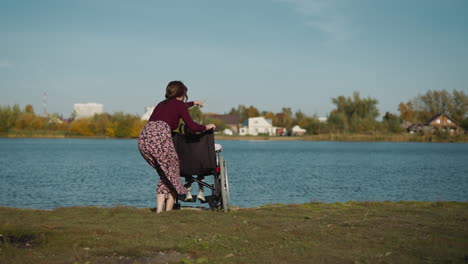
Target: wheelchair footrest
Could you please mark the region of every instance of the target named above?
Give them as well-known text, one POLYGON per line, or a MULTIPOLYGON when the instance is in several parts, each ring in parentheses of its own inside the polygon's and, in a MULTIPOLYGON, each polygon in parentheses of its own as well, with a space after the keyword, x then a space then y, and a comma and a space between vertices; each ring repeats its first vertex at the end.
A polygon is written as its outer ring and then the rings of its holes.
POLYGON ((191 201, 186 201, 185 198, 186 200, 186 195, 184 194, 180 195, 178 195, 177 198, 179 202, 187 202, 194 203, 198 201, 201 203, 208 203, 212 198, 212 196, 211 195, 207 196, 205 196, 205 201, 202 201, 198 199, 197 198, 196 194, 191 201))

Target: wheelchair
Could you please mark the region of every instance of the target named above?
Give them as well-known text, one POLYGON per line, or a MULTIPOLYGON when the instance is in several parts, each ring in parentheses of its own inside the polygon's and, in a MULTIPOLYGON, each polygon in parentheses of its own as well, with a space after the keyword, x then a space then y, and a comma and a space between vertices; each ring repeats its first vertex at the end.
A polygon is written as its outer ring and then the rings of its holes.
MULTIPOLYGON (((200 133, 192 133, 185 127, 180 127, 178 131, 183 131, 183 133, 174 133, 173 138, 174 145, 179 157, 181 177, 188 179, 192 184, 196 183, 211 191, 211 195, 205 196, 205 201, 200 203, 208 203, 210 210, 229 212, 229 189, 227 163, 222 154, 223 149, 221 145, 214 142, 214 131, 210 130, 200 133), (211 184, 199 179, 199 176, 213 176, 213 183, 211 184)), ((174 207, 176 210, 181 208, 180 202, 189 203, 193 203, 198 200, 186 201, 186 195, 177 195, 174 207)))

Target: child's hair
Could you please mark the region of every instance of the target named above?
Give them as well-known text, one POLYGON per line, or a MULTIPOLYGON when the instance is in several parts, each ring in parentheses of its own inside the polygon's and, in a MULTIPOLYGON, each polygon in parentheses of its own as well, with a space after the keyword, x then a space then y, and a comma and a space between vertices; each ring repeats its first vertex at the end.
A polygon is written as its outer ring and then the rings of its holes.
POLYGON ((167 86, 165 96, 167 100, 183 96, 186 101, 188 99, 187 92, 188 89, 187 88, 181 81, 171 81, 167 86))

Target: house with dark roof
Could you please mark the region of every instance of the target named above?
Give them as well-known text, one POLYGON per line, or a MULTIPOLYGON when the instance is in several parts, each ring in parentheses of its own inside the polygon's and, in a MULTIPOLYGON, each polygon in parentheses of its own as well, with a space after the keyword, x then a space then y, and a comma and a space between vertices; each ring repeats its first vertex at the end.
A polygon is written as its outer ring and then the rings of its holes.
POLYGON ((423 124, 414 124, 410 125, 407 129, 409 133, 413 133, 430 132, 430 133, 438 131, 440 132, 457 133, 463 133, 464 131, 462 127, 458 123, 458 122, 448 115, 449 114, 442 113, 435 115, 423 124))
POLYGON ((443 113, 434 116, 430 119, 423 125, 428 126, 430 126, 436 131, 448 132, 453 133, 458 133, 463 132, 463 128, 459 125, 459 123, 447 114, 443 113))
POLYGON ((217 119, 223 122, 234 134, 238 134, 239 130, 240 124, 239 116, 235 115, 223 115, 211 113, 207 113, 209 114, 204 114, 204 116, 213 119, 217 119))

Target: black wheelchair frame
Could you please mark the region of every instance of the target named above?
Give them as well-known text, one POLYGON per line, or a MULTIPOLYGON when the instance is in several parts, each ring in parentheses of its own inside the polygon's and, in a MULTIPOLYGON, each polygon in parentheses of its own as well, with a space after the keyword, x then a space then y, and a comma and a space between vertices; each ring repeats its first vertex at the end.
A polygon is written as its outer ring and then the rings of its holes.
MULTIPOLYGON (((197 183, 210 190, 211 190, 211 195, 205 196, 205 202, 201 203, 207 203, 212 210, 227 212, 229 211, 229 185, 228 178, 227 163, 222 154, 222 147, 218 144, 220 148, 216 150, 214 142, 214 131, 209 131, 205 133, 197 134, 187 132, 187 129, 182 129, 179 131, 185 131, 185 134, 180 134, 173 138, 175 147, 178 154, 181 166, 181 177, 188 179, 193 183, 197 183), (185 164, 191 163, 193 168, 194 159, 204 159, 209 156, 210 160, 213 155, 215 156, 216 163, 211 162, 209 168, 203 168, 202 175, 198 174, 196 169, 187 170, 191 173, 185 173, 185 164), (213 175, 213 184, 208 183, 197 178, 197 176, 210 176, 213 175), (189 152, 195 148, 197 153, 188 157, 181 152, 188 153, 189 152), (204 145, 208 145, 208 148, 204 148, 204 145)), ((180 202, 194 203, 198 199, 194 199, 191 201, 185 201, 186 195, 183 194, 176 197, 175 209, 180 209, 181 205, 180 202)))

